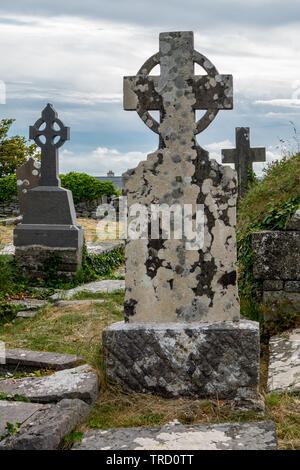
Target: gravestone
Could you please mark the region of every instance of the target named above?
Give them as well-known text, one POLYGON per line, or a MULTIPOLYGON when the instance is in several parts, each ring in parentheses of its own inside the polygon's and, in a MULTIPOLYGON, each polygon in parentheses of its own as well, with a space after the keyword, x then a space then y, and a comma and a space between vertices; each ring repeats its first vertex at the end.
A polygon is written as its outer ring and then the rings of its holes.
POLYGON ((247 127, 236 128, 236 149, 222 149, 222 163, 234 163, 236 171, 238 175, 239 191, 239 197, 242 197, 246 193, 248 185, 248 171, 253 169, 252 164, 255 162, 262 162, 266 161, 266 153, 265 148, 250 148, 250 129, 247 127))
POLYGON ((126 391, 157 393, 167 397, 186 396, 208 397, 256 402, 259 370, 259 338, 258 323, 241 321, 236 278, 236 238, 235 229, 237 188, 236 173, 229 167, 223 167, 214 160, 210 161, 208 153, 198 145, 195 136, 209 125, 220 109, 232 109, 232 76, 220 75, 212 63, 194 49, 192 32, 160 33, 160 52, 148 59, 136 76, 124 78, 124 106, 126 110, 136 110, 147 126, 160 136, 160 148, 123 177, 129 212, 128 227, 135 222, 129 208, 138 203, 147 210, 147 221, 143 238, 126 240, 126 268, 125 323, 115 323, 103 333, 104 359, 110 380, 120 382, 126 391), (177 239, 173 236, 178 228, 174 222, 170 238, 166 236, 160 225, 159 237, 152 237, 150 208, 159 204, 176 205, 184 213, 186 205, 193 205, 184 221, 195 221, 196 235, 204 225, 204 233, 199 242, 186 234, 177 239), (203 67, 208 75, 194 76, 194 62, 203 67), (151 117, 149 110, 160 110, 160 124, 151 117), (149 75, 152 68, 159 63, 161 72, 159 77, 149 75), (202 118, 195 123, 195 109, 207 110, 202 118), (197 222, 197 204, 203 210, 202 218, 197 222))
POLYGON ((52 105, 48 104, 42 112, 42 116, 30 129, 30 138, 34 140, 41 149, 41 172, 38 186, 28 191, 24 200, 23 222, 14 229, 14 240, 16 261, 21 274, 25 276, 29 275, 40 278, 44 278, 47 261, 54 256, 58 259, 57 266, 58 272, 69 278, 73 277, 81 265, 83 241, 83 229, 77 225, 72 193, 68 190, 61 188, 58 167, 58 148, 62 146, 66 140, 69 140, 69 129, 58 119, 57 114, 52 105))
POLYGON ((20 212, 20 214, 23 214, 24 206, 24 199, 27 191, 39 185, 40 171, 40 163, 32 158, 30 158, 27 162, 18 168, 17 167, 16 173, 17 185, 18 197, 20 212))

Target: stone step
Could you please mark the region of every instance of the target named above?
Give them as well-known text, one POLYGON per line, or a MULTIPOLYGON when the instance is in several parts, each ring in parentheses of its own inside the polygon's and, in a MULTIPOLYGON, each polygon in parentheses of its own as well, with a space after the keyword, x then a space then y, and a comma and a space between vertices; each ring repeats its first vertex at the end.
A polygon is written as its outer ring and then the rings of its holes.
POLYGON ((0 450, 54 450, 59 448, 65 436, 71 432, 82 420, 89 412, 89 405, 78 399, 64 399, 57 404, 50 404, 46 405, 18 402, 0 401, 0 436, 5 434, 5 426, 7 421, 12 424, 22 423, 19 432, 0 441, 0 450))
POLYGON ((84 292, 98 293, 100 292, 109 293, 119 289, 125 289, 125 280, 104 280, 102 281, 98 281, 79 286, 70 290, 60 291, 49 297, 50 301, 54 302, 58 300, 64 300, 69 299, 79 292, 84 292))
POLYGON ((267 392, 271 392, 275 391, 279 393, 295 393, 300 391, 300 328, 288 333, 283 333, 282 335, 271 337, 269 344, 270 357, 269 362, 267 392))
POLYGON ((247 423, 234 423, 199 425, 184 425, 172 423, 162 427, 142 427, 104 430, 92 430, 85 433, 81 443, 77 443, 73 446, 73 450, 161 450, 277 450, 277 444, 276 431, 274 422, 249 422, 247 423))
POLYGON ((66 398, 78 398, 91 405, 97 399, 99 390, 99 383, 97 375, 89 365, 83 365, 77 367, 58 371, 49 376, 37 377, 28 377, 20 379, 9 379, 0 381, 0 391, 12 395, 23 395, 31 401, 39 403, 54 403, 66 398))

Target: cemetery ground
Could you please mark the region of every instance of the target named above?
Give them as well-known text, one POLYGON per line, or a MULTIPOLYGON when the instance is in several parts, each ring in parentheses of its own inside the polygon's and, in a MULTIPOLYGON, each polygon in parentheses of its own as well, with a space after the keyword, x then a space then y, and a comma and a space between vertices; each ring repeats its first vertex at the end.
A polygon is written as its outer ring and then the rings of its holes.
MULTIPOLYGON (((7 348, 17 348, 79 355, 97 371, 101 385, 99 398, 91 408, 89 415, 79 427, 65 438, 63 449, 69 449, 73 443, 81 440, 83 433, 89 429, 101 429, 142 426, 160 426, 176 419, 183 424, 265 421, 275 421, 279 449, 300 450, 300 419, 299 415, 300 399, 299 394, 291 394, 267 393, 266 388, 268 368, 268 339, 272 335, 286 332, 300 325, 299 314, 287 316, 287 306, 278 306, 279 323, 266 325, 263 319, 264 310, 269 306, 262 306, 255 298, 256 291, 259 287, 252 277, 252 258, 248 235, 254 230, 284 228, 286 221, 299 205, 300 154, 274 165, 267 174, 263 183, 255 182, 249 192, 247 198, 241 202, 239 209, 238 242, 240 265, 239 269, 241 300, 241 315, 260 322, 261 330, 261 376, 260 391, 264 397, 266 408, 264 416, 258 413, 234 411, 225 407, 222 401, 183 399, 168 399, 150 395, 125 393, 117 386, 109 385, 103 372, 101 342, 102 331, 110 325, 123 319, 124 292, 120 290, 109 293, 77 293, 73 298, 77 300, 91 300, 90 304, 82 304, 62 306, 46 303, 34 318, 16 318, 17 309, 2 313, 0 320, 0 339, 5 342, 7 348)), ((96 241, 96 221, 81 218, 79 222, 85 229, 86 241, 96 241)), ((13 226, 0 227, 2 239, 0 245, 11 243, 13 226)), ((20 283, 19 294, 5 295, 0 290, 0 303, 13 298, 22 298, 22 291, 27 288, 20 283)), ((45 299, 54 291, 53 285, 41 291, 31 291, 30 294, 45 299)), ((120 257, 118 268, 108 270, 108 274, 100 278, 120 278, 118 269, 122 266, 120 257)), ((36 376, 52 373, 49 371, 35 371, 36 376)), ((2 278, 9 277, 9 273, 0 270, 2 278)), ((11 257, 1 256, 3 260, 9 261, 11 257)), ((7 396, 0 397, 8 400, 7 396)))

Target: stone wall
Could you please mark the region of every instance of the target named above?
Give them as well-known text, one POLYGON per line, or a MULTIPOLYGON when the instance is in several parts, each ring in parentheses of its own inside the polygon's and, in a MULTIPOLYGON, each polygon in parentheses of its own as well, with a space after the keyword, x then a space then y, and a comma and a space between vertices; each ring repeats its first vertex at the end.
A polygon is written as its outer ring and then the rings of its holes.
POLYGON ((254 232, 252 235, 252 245, 254 256, 254 261, 253 272, 254 278, 262 282, 263 298, 264 303, 268 299, 285 297, 293 300, 296 309, 300 309, 300 211, 298 210, 293 219, 288 223, 286 231, 266 231, 254 232))
MULTIPOLYGON (((117 211, 118 199, 119 198, 107 196, 103 196, 94 200, 82 202, 75 204, 75 209, 77 218, 86 218, 97 219, 96 211, 98 206, 102 204, 113 204, 113 205, 117 211)), ((7 203, 0 203, 0 217, 14 217, 19 215, 19 205, 18 200, 15 196, 11 202, 7 203)))

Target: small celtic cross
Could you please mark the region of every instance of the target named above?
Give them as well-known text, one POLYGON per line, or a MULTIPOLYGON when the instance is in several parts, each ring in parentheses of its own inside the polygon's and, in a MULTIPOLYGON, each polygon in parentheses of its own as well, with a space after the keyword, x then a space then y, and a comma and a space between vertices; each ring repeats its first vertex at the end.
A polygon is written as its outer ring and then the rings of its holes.
POLYGON ((62 146, 65 142, 65 141, 70 139, 70 128, 65 126, 58 117, 57 113, 51 104, 48 103, 46 107, 42 110, 41 118, 36 121, 34 125, 29 127, 29 138, 34 140, 37 145, 41 148, 41 176, 39 182, 40 186, 60 186, 59 172, 58 167, 58 148, 62 146), (40 139, 44 137, 44 142, 40 139), (57 128, 53 127, 57 124, 57 128))

